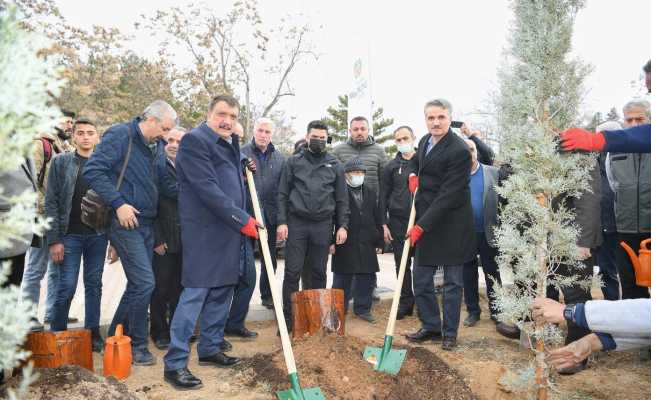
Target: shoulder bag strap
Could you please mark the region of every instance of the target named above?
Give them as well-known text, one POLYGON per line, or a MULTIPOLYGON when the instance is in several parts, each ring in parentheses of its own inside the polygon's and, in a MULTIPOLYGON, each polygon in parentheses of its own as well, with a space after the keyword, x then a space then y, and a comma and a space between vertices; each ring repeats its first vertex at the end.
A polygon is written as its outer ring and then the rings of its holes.
POLYGON ((128 164, 132 148, 132 143, 133 139, 132 128, 131 124, 129 124, 129 141, 127 153, 120 173, 117 184, 117 189, 119 190, 121 186, 128 164))

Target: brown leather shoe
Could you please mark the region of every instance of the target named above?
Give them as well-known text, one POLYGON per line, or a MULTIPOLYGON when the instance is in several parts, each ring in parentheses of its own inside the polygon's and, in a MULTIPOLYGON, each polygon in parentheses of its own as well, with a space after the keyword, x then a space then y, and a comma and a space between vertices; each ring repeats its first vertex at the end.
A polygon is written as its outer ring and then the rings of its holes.
POLYGON ((496 328, 497 332, 503 336, 512 339, 519 339, 520 337, 520 329, 515 325, 508 324, 503 322, 499 322, 498 324, 497 322, 496 328))

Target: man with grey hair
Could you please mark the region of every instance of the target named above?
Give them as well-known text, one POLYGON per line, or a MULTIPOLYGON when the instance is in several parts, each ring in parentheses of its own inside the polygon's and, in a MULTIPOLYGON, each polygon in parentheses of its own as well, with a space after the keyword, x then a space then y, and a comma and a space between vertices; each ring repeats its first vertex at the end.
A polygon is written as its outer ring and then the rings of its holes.
MULTIPOLYGON (((651 154, 617 153, 609 153, 608 167, 610 184, 615 194, 614 209, 618 242, 624 242, 634 249, 638 249, 641 241, 651 236, 651 182, 648 177, 651 166, 651 154)), ((622 247, 618 245, 616 253, 616 260, 622 291, 622 299, 649 298, 649 292, 648 288, 636 285, 635 274, 631 260, 622 247)), ((647 124, 651 124, 651 104, 644 100, 634 100, 627 103, 623 109, 625 127, 630 128, 647 124)))
POLYGON ((442 349, 449 351, 456 347, 463 289, 463 265, 476 257, 476 238, 469 186, 472 162, 470 153, 464 140, 450 130, 452 106, 447 100, 437 99, 427 103, 424 108, 425 120, 429 133, 420 140, 417 153, 410 161, 418 174, 410 174, 408 185, 411 193, 415 193, 416 219, 415 225, 406 233, 415 251, 413 278, 415 300, 422 326, 417 332, 407 335, 410 342, 442 341, 442 349), (442 267, 444 274, 442 318, 435 292, 433 278, 437 267, 442 267))
POLYGON ((163 167, 165 158, 164 141, 158 140, 176 126, 177 113, 169 104, 159 99, 147 106, 142 115, 128 122, 112 126, 104 134, 94 153, 87 162, 83 172, 89 187, 99 195, 105 204, 114 210, 113 218, 107 232, 110 241, 120 257, 127 280, 126 288, 109 329, 109 336, 113 335, 117 324, 124 324, 132 341, 133 365, 155 365, 154 356, 148 351, 147 313, 155 283, 152 262, 154 246, 153 224, 158 212, 159 193, 175 199, 178 190, 163 167), (125 164, 126 168, 119 188, 117 182, 125 164))
MULTIPOLYGON (((266 118, 259 118, 255 124, 253 138, 251 142, 242 147, 242 153, 248 157, 254 159, 257 169, 254 178, 268 233, 268 240, 274 272, 276 269, 276 237, 278 206, 278 189, 286 158, 273 146, 272 139, 275 128, 273 120, 266 118)), ((273 305, 268 277, 263 259, 260 278, 260 293, 263 306, 272 309, 273 305)))

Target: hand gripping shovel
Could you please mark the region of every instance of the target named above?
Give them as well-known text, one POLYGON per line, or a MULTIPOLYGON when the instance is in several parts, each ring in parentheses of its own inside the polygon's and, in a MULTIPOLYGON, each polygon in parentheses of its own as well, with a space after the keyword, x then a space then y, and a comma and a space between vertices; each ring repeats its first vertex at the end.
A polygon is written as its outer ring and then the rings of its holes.
MULTIPOLYGON (((280 334, 285 361, 287 368, 289 381, 292 389, 276 392, 276 396, 278 400, 326 400, 319 387, 315 388, 302 389, 300 385, 293 353, 282 309, 280 305, 282 300, 279 293, 272 265, 268 241, 268 235, 265 227, 258 228, 260 244, 269 281, 275 312, 280 334)), ((252 173, 248 168, 245 168, 248 185, 254 210, 255 218, 259 221, 263 221, 263 219, 252 173)))
MULTIPOLYGON (((408 237, 404 243, 398 276, 396 289, 394 291, 393 300, 384 339, 384 343, 382 348, 376 347, 366 347, 363 356, 364 359, 373 365, 374 370, 387 373, 394 375, 398 374, 406 356, 407 349, 400 350, 391 348, 392 344, 400 296, 411 245, 411 241, 408 237)), ((413 227, 415 220, 415 193, 412 202, 407 232, 413 227)))

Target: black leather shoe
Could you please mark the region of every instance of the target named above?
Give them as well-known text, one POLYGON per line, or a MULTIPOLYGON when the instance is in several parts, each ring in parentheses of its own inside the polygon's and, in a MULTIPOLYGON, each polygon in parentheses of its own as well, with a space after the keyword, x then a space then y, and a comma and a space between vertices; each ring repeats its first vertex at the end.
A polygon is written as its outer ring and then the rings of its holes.
POLYGON ((457 343, 456 338, 443 338, 441 348, 446 351, 450 351, 454 350, 455 347, 456 349, 457 343))
POLYGON ((239 363, 240 359, 235 357, 231 357, 227 355, 222 352, 219 352, 211 356, 205 357, 199 357, 199 365, 218 366, 223 367, 227 367, 232 366, 239 363))
POLYGON ((105 342, 100 333, 98 328, 96 329, 92 329, 91 331, 91 335, 92 351, 97 353, 101 353, 104 349, 105 342))
POLYGON ((271 298, 263 298, 262 301, 262 305, 268 309, 272 309, 274 308, 273 301, 271 298))
POLYGON ((398 311, 396 319, 399 320, 401 320, 407 317, 408 316, 412 316, 413 314, 413 308, 406 310, 400 310, 398 311))
POLYGON ((417 332, 410 334, 405 335, 408 341, 415 343, 422 343, 428 340, 439 341, 443 338, 440 332, 430 331, 421 328, 417 332))
POLYGON ((496 326, 497 332, 503 336, 512 339, 520 339, 520 330, 517 326, 509 324, 503 322, 499 322, 496 326))
POLYGON ((230 336, 236 336, 245 339, 253 339, 257 338, 258 334, 259 333, 248 330, 245 326, 244 328, 238 329, 225 329, 224 334, 230 336))
POLYGON ((182 369, 176 370, 164 371, 164 380, 172 385, 175 389, 180 390, 193 390, 203 388, 202 381, 194 376, 186 367, 182 369))
POLYGON ((170 340, 166 338, 160 338, 154 341, 154 343, 155 347, 160 350, 166 350, 168 349, 170 344, 170 340))
POLYGON ((224 339, 222 343, 220 345, 220 350, 223 352, 228 352, 232 350, 233 348, 233 347, 231 343, 225 339, 224 339))
POLYGON ((475 326, 480 320, 480 316, 476 314, 469 314, 465 320, 463 321, 464 326, 471 327, 475 326))
POLYGON ((376 320, 370 312, 362 314, 355 314, 357 317, 367 322, 371 323, 375 323, 376 321, 376 320))

